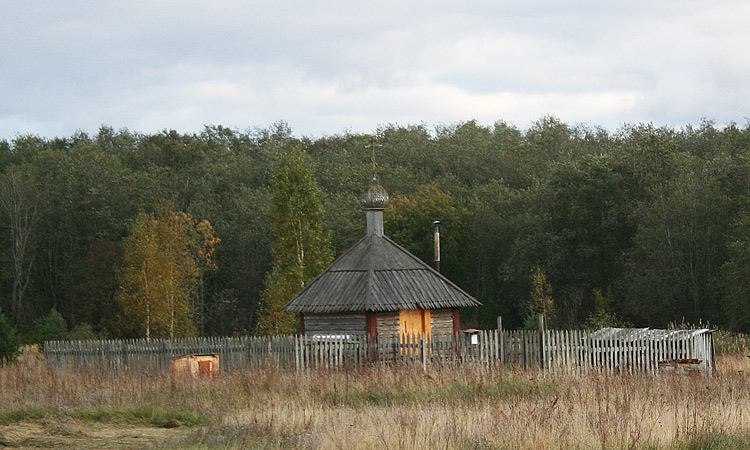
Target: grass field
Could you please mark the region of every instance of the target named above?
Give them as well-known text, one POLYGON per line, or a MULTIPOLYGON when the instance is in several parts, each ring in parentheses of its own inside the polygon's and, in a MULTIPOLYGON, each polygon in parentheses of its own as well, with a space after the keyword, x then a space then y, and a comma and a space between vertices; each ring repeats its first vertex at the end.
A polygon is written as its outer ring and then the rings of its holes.
POLYGON ((716 376, 634 375, 564 375, 499 367, 491 370, 471 365, 443 367, 375 367, 337 372, 254 371, 225 374, 213 380, 171 380, 168 375, 129 374, 116 376, 100 372, 71 372, 47 368, 38 353, 26 352, 18 365, 0 368, 0 447, 14 448, 299 449, 648 449, 750 449, 750 359, 741 354, 719 357, 716 376))

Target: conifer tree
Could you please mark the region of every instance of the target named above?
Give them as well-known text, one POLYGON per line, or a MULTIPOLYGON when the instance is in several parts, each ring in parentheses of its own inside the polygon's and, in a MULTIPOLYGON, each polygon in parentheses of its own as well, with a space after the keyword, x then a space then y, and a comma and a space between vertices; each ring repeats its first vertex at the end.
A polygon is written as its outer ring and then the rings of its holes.
POLYGON ((1 310, 0 313, 0 362, 5 363, 14 362, 19 354, 20 342, 15 329, 9 322, 1 310))
MULTIPOLYGON (((532 275, 532 291, 531 291, 529 308, 533 317, 538 318, 541 314, 547 324, 554 319, 555 312, 555 307, 552 295, 552 289, 550 284, 547 280, 545 272, 541 268, 537 266, 532 275)), ((540 325, 543 323, 540 320, 540 325)))
POLYGON ((71 340, 72 336, 68 329, 67 323, 61 314, 57 310, 53 308, 49 313, 37 321, 34 331, 34 341, 41 347, 44 341, 58 341, 71 340))
POLYGON ((274 335, 294 333, 298 328, 298 314, 281 311, 283 306, 309 282, 329 265, 332 259, 332 253, 329 236, 323 229, 324 212, 322 205, 322 192, 319 188, 311 170, 307 167, 303 150, 299 147, 291 147, 284 152, 279 161, 272 180, 272 201, 269 219, 273 230, 274 240, 272 246, 273 266, 266 278, 265 285, 258 311, 255 333, 266 335, 274 335))

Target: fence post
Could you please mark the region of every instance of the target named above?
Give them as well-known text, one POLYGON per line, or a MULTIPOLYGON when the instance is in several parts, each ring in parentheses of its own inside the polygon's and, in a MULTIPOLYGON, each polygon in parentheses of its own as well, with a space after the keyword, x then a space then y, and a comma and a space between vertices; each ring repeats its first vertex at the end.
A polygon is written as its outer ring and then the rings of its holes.
POLYGON ((502 364, 506 364, 506 343, 505 345, 506 339, 506 334, 504 330, 500 329, 498 331, 500 342, 500 361, 502 364))
POLYGON ((421 356, 422 361, 423 371, 427 370, 427 338, 426 334, 423 333, 420 338, 421 356))
POLYGON ((294 342, 295 364, 295 369, 298 373, 299 372, 301 368, 300 359, 300 344, 301 340, 299 336, 295 335, 294 338, 294 342))

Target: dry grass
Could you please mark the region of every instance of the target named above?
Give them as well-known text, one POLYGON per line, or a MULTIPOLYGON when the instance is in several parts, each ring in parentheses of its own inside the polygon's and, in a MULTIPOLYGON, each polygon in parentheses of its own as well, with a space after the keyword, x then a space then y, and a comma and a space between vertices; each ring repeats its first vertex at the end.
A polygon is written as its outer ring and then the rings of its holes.
POLYGON ((750 359, 740 356, 721 358, 718 371, 714 377, 661 375, 582 376, 471 366, 430 368, 426 373, 419 367, 375 367, 352 371, 299 373, 272 370, 231 373, 210 381, 190 380, 171 382, 168 376, 127 374, 115 376, 99 372, 69 372, 50 369, 29 355, 22 365, 0 368, 0 437, 8 435, 15 425, 41 424, 60 438, 78 439, 81 422, 111 427, 158 427, 164 420, 175 419, 186 425, 176 434, 159 434, 161 448, 176 449, 431 449, 750 449, 750 359))

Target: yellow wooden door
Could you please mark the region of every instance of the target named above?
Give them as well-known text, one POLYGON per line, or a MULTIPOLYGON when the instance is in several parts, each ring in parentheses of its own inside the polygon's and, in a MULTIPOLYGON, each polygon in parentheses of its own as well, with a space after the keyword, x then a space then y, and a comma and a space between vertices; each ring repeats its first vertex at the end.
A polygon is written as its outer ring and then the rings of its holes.
POLYGON ((417 310, 403 310, 399 312, 399 319, 400 333, 403 335, 429 335, 431 331, 430 320, 431 322, 431 317, 430 310, 425 310, 419 309, 417 310))
POLYGON ((202 376, 208 376, 212 375, 212 361, 208 360, 204 360, 206 361, 198 361, 199 375, 202 376))
POLYGON ((407 348, 401 348, 401 354, 410 354, 417 353, 418 349, 415 346, 420 338, 428 339, 431 331, 431 315, 429 310, 420 310, 403 310, 399 312, 399 322, 401 338, 401 344, 405 344, 407 348))

